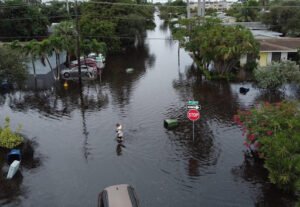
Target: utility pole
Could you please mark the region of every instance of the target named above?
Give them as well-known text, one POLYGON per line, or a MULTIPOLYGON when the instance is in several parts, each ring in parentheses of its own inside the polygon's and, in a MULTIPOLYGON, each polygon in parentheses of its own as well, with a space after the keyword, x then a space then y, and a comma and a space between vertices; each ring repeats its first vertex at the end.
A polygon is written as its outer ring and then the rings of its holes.
POLYGON ((80 52, 79 35, 79 26, 78 13, 78 9, 77 0, 75 0, 75 7, 76 23, 76 51, 77 55, 78 73, 79 83, 80 87, 82 83, 81 75, 81 71, 80 56, 80 52))
POLYGON ((198 16, 202 16, 202 10, 201 5, 202 7, 201 2, 201 0, 198 0, 197 9, 197 14, 198 16))
POLYGON ((69 2, 70 1, 66 0, 66 5, 67 9, 66 7, 68 15, 69 15, 69 2))
POLYGON ((191 17, 190 12, 190 2, 191 1, 187 0, 187 18, 189 19, 191 17))
POLYGON ((198 0, 198 16, 200 16, 204 17, 205 15, 205 0, 202 0, 202 3, 201 0, 198 0))
POLYGON ((203 5, 202 8, 202 14, 201 14, 204 18, 205 14, 205 0, 201 0, 203 1, 202 4, 203 5))

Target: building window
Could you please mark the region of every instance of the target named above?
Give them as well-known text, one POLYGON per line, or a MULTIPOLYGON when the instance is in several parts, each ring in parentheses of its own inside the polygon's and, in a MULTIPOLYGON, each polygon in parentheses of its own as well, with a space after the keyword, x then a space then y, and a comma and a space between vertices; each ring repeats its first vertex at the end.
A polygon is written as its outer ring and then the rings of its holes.
POLYGON ((272 52, 272 61, 276 62, 280 62, 281 58, 281 53, 279 52, 272 52))
POLYGON ((294 61, 298 61, 298 54, 295 52, 289 52, 288 55, 288 60, 294 61))

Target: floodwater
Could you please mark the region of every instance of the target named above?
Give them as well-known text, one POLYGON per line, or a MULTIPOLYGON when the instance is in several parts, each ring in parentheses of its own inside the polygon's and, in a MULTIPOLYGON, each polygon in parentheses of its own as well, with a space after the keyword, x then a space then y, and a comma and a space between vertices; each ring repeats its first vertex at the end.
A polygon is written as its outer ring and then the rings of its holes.
POLYGON ((22 133, 35 142, 35 162, 22 167, 21 174, 15 180, 7 181, 0 179, 0 206, 20 206, 29 207, 36 206, 51 207, 55 206, 86 207, 96 206, 98 193, 107 186, 125 183, 131 184, 136 190, 140 200, 141 206, 148 207, 168 206, 172 207, 225 206, 292 206, 294 198, 281 192, 268 182, 267 174, 262 165, 244 161, 242 132, 233 122, 232 118, 238 109, 247 109, 261 101, 299 98, 299 93, 293 86, 278 94, 265 94, 248 83, 230 83, 204 80, 197 72, 192 60, 184 50, 180 50, 178 58, 178 44, 170 39, 170 31, 156 15, 155 18, 157 26, 154 31, 148 31, 145 43, 127 50, 124 54, 108 58, 106 67, 101 80, 84 84, 82 91, 72 83, 66 90, 61 84, 55 85, 44 76, 40 76, 36 84, 28 85, 26 89, 5 94, 0 96, 0 123, 3 124, 5 115, 10 117, 12 128, 16 128, 19 123, 23 125, 22 133), (187 100, 198 100, 201 104, 201 119, 195 122, 195 137, 193 141, 192 124, 186 117, 186 104, 187 100), (115 139, 115 126, 117 122, 123 123, 125 142, 119 145, 115 139), (164 128, 162 121, 167 118, 177 118, 180 124, 176 129, 168 130, 164 128), (251 89, 246 95, 239 94, 239 89, 242 85, 251 89), (134 68, 133 73, 126 73, 125 68, 134 68))

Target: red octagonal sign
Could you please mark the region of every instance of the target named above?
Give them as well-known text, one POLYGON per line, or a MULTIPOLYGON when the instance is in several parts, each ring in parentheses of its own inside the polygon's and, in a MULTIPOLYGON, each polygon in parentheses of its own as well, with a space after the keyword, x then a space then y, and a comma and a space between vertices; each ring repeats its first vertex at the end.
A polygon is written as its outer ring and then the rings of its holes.
POLYGON ((192 121, 196 121, 200 118, 200 114, 198 110, 194 109, 190 109, 187 113, 187 117, 192 121))

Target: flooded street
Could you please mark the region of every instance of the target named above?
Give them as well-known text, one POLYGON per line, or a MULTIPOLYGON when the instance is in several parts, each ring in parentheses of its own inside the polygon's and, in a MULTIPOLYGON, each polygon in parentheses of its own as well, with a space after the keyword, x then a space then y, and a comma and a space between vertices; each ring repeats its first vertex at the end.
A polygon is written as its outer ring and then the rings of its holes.
POLYGON ((239 110, 251 107, 260 101, 288 98, 294 99, 299 96, 292 88, 286 91, 287 95, 269 96, 252 87, 250 83, 237 83, 215 82, 204 80, 199 76, 188 53, 181 49, 178 60, 178 43, 170 39, 170 31, 157 16, 155 16, 156 28, 152 31, 147 31, 146 43, 127 50, 124 54, 107 58, 106 67, 101 80, 85 84, 81 91, 72 83, 67 90, 61 85, 53 86, 45 81, 37 81, 42 88, 35 90, 29 86, 27 90, 17 91, 0 96, 0 124, 4 124, 4 116, 10 116, 13 130, 22 123, 22 134, 36 142, 36 157, 40 157, 38 163, 21 169, 23 178, 14 183, 2 185, 11 193, 0 194, 0 205, 29 207, 36 206, 51 207, 55 206, 90 207, 96 206, 98 193, 108 186, 115 184, 127 183, 133 185, 143 207, 164 207, 231 206, 293 206, 293 198, 280 192, 268 182, 266 171, 259 165, 245 162, 242 151, 244 138, 240 129, 233 122, 232 116, 239 110), (192 122, 186 118, 186 104, 187 100, 198 100, 202 107, 200 120, 195 123, 195 140, 192 139, 192 122), (115 125, 118 121, 123 124, 125 141, 122 145, 115 141, 115 125), (167 118, 178 118, 180 125, 171 131, 164 128, 162 121, 167 118), (239 89, 242 85, 250 87, 250 91, 245 95, 239 94, 239 89), (126 73, 126 68, 134 68, 133 73, 126 73))

